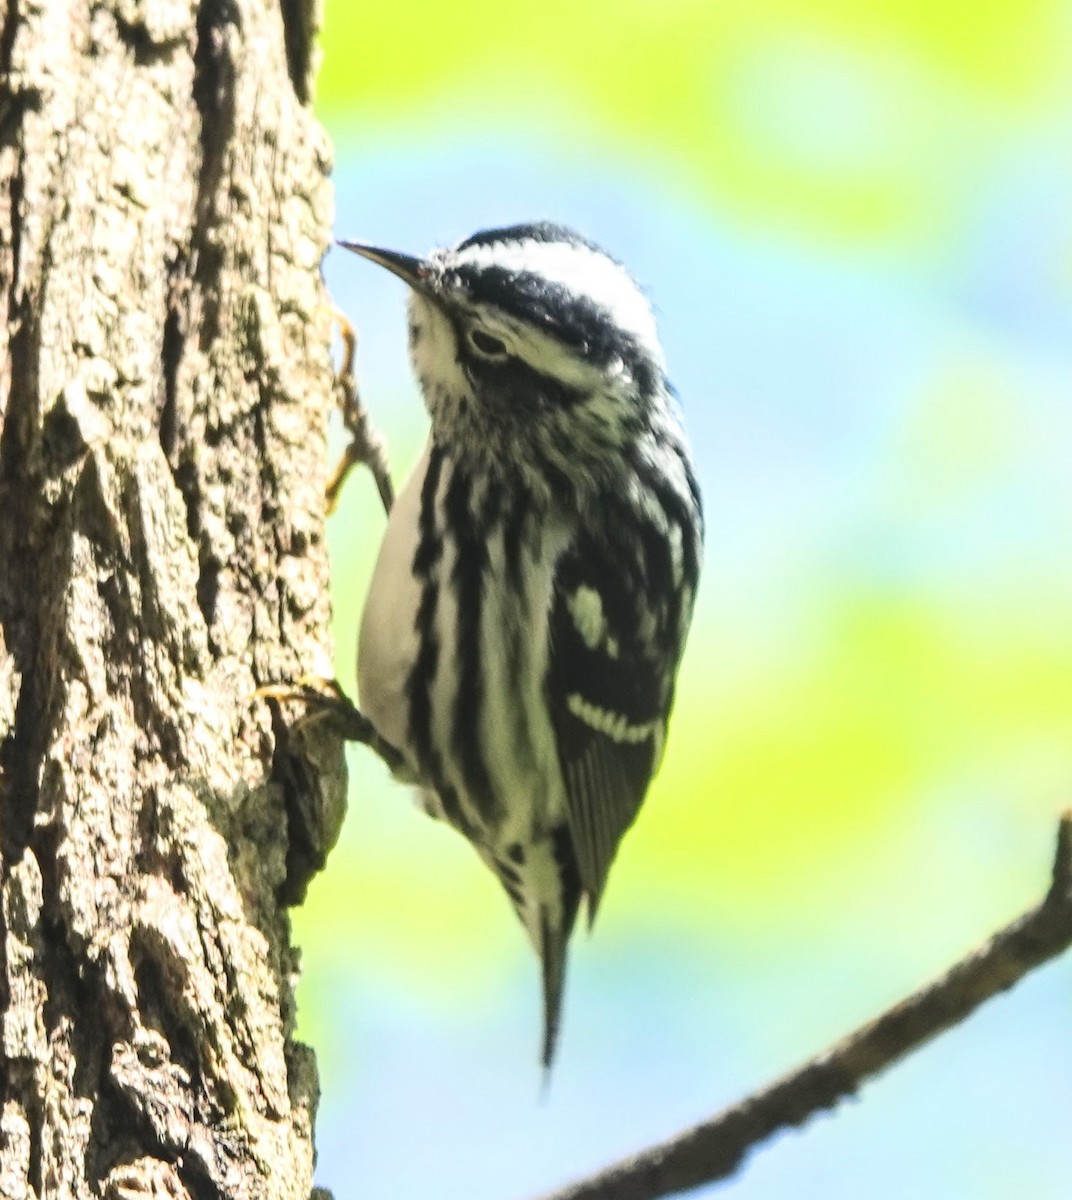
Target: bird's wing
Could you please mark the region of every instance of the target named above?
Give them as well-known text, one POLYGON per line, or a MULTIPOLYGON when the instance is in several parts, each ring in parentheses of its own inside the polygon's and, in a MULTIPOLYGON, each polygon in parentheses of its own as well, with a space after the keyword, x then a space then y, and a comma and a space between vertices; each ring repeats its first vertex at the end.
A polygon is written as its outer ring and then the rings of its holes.
POLYGON ((549 633, 550 647, 547 692, 566 793, 573 848, 592 921, 620 840, 636 816, 662 752, 684 626, 680 583, 675 583, 669 555, 653 555, 638 542, 628 543, 624 529, 619 537, 581 535, 562 556, 557 567, 549 633))

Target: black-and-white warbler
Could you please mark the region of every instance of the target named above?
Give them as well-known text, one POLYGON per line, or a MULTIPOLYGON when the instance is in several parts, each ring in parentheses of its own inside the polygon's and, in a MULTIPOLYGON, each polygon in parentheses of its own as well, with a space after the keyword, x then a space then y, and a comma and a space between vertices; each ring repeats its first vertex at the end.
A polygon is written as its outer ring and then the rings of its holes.
POLYGON ((568 940, 583 896, 592 921, 621 838, 635 817, 662 755, 677 669, 689 624, 702 556, 701 500, 649 303, 625 269, 589 241, 558 225, 530 224, 483 232, 423 259, 355 243, 341 243, 409 284, 409 345, 432 425, 428 446, 392 509, 364 612, 358 656, 360 706, 399 777, 421 785, 428 808, 466 836, 503 885, 541 959, 544 997, 543 1063, 549 1066, 556 1043, 568 940))

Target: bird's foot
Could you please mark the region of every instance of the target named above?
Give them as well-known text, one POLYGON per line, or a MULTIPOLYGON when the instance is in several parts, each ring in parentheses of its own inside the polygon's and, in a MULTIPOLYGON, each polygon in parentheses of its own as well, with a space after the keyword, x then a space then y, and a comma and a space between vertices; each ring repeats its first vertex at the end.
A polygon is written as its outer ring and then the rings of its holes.
POLYGON ((257 689, 257 697, 281 703, 301 703, 305 710, 293 727, 299 732, 318 722, 330 722, 330 729, 345 740, 359 742, 371 748, 385 763, 394 775, 404 770, 403 757, 397 748, 380 736, 369 719, 352 703, 336 680, 310 676, 305 676, 295 682, 269 685, 257 689))

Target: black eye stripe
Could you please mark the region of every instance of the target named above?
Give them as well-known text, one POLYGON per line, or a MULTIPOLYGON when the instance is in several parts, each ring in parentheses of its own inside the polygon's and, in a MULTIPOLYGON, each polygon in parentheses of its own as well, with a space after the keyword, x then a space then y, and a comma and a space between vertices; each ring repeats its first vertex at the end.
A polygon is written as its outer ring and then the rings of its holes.
POLYGON ((530 271, 517 272, 498 266, 476 266, 464 263, 451 269, 449 278, 452 285, 460 287, 478 302, 490 304, 527 324, 543 330, 563 344, 581 353, 589 362, 603 367, 615 359, 621 360, 632 373, 641 391, 649 395, 661 380, 658 368, 633 334, 616 326, 605 310, 589 297, 570 293, 565 287, 530 271))

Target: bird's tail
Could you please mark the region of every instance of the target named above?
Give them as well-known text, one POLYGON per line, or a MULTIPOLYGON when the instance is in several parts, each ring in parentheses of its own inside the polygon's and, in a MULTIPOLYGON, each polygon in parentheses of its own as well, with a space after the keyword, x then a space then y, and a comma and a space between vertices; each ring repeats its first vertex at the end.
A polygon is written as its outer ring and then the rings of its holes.
POLYGON ((573 920, 565 927, 553 919, 547 907, 542 907, 540 916, 541 926, 539 952, 541 963, 543 999, 543 1035, 541 1060, 545 1071, 550 1071, 557 1043, 565 978, 568 942, 573 920))
POLYGON ((484 855, 499 878, 527 932, 541 961, 543 997, 543 1035, 541 1061, 545 1069, 549 1069, 553 1060, 559 1030, 568 943, 577 915, 582 894, 582 887, 568 827, 564 824, 527 846, 511 846, 505 853, 484 855))

